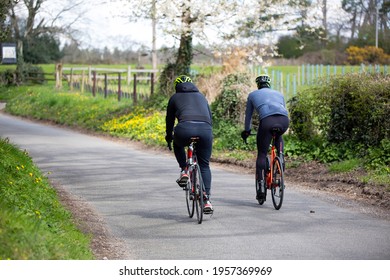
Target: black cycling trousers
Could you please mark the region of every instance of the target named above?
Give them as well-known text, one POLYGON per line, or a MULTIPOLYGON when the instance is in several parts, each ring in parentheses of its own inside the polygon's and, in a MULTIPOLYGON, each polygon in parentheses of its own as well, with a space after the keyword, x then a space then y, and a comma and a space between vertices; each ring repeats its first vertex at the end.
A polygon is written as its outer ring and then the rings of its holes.
POLYGON ((209 165, 210 158, 212 153, 212 145, 213 139, 212 128, 210 124, 203 122, 197 122, 187 121, 178 123, 174 129, 174 138, 173 143, 174 153, 177 161, 179 165, 182 169, 186 167, 186 154, 185 149, 190 143, 191 137, 195 136, 200 138, 196 145, 196 152, 199 166, 200 166, 202 176, 205 186, 206 193, 210 196, 211 184, 211 173, 209 165))
POLYGON ((277 149, 277 155, 281 152, 283 153, 283 146, 284 144, 282 134, 285 133, 289 126, 289 118, 285 116, 281 115, 272 115, 261 120, 258 128, 257 137, 257 148, 258 152, 257 156, 256 167, 258 178, 258 180, 263 180, 263 171, 266 167, 266 158, 272 139, 272 132, 271 132, 273 128, 279 128, 281 132, 276 136, 275 141, 275 145, 277 149))

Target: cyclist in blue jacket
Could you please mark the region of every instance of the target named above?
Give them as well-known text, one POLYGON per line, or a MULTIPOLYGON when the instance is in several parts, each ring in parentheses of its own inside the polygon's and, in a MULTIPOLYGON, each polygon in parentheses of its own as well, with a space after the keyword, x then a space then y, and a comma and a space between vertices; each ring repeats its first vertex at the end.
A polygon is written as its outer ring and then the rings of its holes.
POLYGON ((177 77, 174 83, 176 93, 169 98, 166 114, 166 140, 169 146, 173 140, 174 154, 181 170, 177 183, 182 187, 186 186, 189 177, 186 168, 186 156, 185 149, 190 143, 191 137, 196 136, 200 138, 197 144, 197 157, 205 187, 206 195, 206 200, 204 206, 204 213, 213 212, 213 207, 210 202, 211 180, 211 173, 209 163, 212 152, 212 143, 213 139, 212 128, 212 115, 207 101, 205 97, 192 82, 191 78, 184 75, 177 77), (179 120, 177 124, 174 128, 175 119, 179 120))
MULTIPOLYGON (((258 172, 258 176, 257 180, 264 182, 263 174, 265 173, 266 167, 266 158, 270 144, 272 140, 271 130, 275 128, 279 129, 275 139, 275 144, 278 154, 283 152, 283 139, 282 135, 287 131, 289 124, 288 111, 287 111, 283 94, 270 88, 270 77, 267 75, 260 75, 255 79, 258 89, 249 94, 247 100, 245 116, 245 130, 241 132, 241 136, 245 142, 250 133, 252 126, 252 115, 255 109, 258 114, 260 123, 257 132, 257 149, 258 151, 256 163, 256 169, 258 172)), ((258 198, 265 198, 263 193, 257 193, 258 198)), ((284 163, 283 158, 282 161, 284 163)))

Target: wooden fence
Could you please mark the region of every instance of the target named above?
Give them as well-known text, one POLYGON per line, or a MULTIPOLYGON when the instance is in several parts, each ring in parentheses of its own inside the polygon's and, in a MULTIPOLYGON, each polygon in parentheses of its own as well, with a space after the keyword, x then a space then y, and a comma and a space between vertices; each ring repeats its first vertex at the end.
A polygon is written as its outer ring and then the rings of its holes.
POLYGON ((102 95, 106 98, 110 95, 115 94, 119 101, 123 98, 131 98, 135 104, 140 99, 146 99, 154 94, 155 80, 156 82, 159 70, 133 69, 130 66, 125 69, 99 68, 91 67, 64 67, 60 64, 56 64, 56 88, 62 88, 62 81, 64 80, 68 83, 70 90, 74 90, 76 88, 82 92, 90 92, 94 97, 98 94, 102 95))

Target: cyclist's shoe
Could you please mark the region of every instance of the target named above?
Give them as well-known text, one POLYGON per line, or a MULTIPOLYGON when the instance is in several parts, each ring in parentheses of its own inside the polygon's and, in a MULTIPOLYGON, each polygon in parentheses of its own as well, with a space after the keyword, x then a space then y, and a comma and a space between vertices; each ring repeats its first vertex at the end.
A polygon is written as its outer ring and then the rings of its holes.
POLYGON ((204 203, 204 214, 212 214, 214 210, 212 205, 210 201, 209 200, 205 200, 204 203))
POLYGON ((260 180, 258 184, 259 184, 260 188, 257 192, 256 196, 256 200, 261 200, 266 201, 266 192, 265 187, 264 180, 260 180))
POLYGON ((176 181, 180 187, 185 188, 187 185, 187 183, 189 179, 189 177, 186 171, 187 170, 182 170, 180 174, 180 176, 176 181))

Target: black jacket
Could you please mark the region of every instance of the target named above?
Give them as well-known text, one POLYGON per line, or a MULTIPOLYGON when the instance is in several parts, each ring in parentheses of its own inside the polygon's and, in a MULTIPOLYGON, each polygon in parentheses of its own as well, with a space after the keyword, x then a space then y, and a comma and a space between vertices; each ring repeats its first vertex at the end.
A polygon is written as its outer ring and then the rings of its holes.
POLYGON ((167 135, 171 135, 172 133, 175 121, 175 118, 178 118, 178 122, 189 121, 199 121, 208 123, 212 126, 212 115, 207 101, 204 95, 200 93, 197 87, 193 84, 189 82, 181 83, 176 86, 176 92, 169 100, 167 108, 166 121, 166 131, 167 135))

